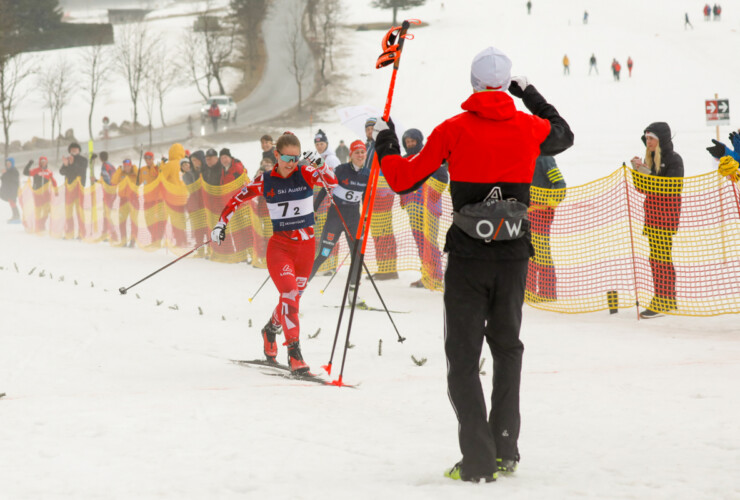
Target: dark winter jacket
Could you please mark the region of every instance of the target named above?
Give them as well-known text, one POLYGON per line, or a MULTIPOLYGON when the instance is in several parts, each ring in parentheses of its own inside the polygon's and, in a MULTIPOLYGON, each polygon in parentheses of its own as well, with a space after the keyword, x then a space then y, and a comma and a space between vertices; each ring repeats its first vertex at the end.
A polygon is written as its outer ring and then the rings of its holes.
MULTIPOLYGON (((422 149, 424 145, 424 136, 420 130, 413 128, 405 131, 402 137, 402 145, 405 152, 404 159, 419 153, 422 149), (416 140, 417 144, 413 149, 406 149, 406 138, 409 137, 416 140)), ((443 162, 439 169, 433 173, 431 177, 447 185, 449 179, 447 162, 443 162)))
POLYGON ((201 150, 193 152, 190 156, 191 170, 188 172, 184 172, 182 178, 184 183, 187 185, 193 184, 195 182, 201 177, 202 170, 206 164, 205 161, 205 153, 201 150), (199 160, 201 165, 200 169, 196 169, 193 161, 193 157, 199 160))
POLYGON ((273 146, 272 148, 266 151, 263 151, 262 155, 262 159, 267 158, 273 161, 275 161, 274 150, 275 152, 275 147, 273 146))
MULTIPOLYGON (((401 158, 399 148, 390 131, 380 131, 376 145, 388 183, 398 193, 413 191, 438 169, 444 159, 449 163, 450 187, 453 209, 458 212, 463 206, 480 202, 496 191, 503 199, 512 198, 529 205, 529 191, 536 159, 540 154, 555 155, 571 147, 574 138, 569 126, 553 106, 546 101, 533 85, 528 85, 521 93, 521 99, 532 115, 517 110, 512 97, 506 92, 476 92, 462 104, 463 112, 443 122, 435 128, 421 152, 411 158, 401 158)), ((486 260, 525 259, 535 253, 527 233, 517 239, 487 242, 482 239, 474 239, 453 223, 447 234, 445 251, 458 256, 486 260)))
MULTIPOLYGON (((680 217, 684 170, 683 161, 680 155, 674 151, 669 124, 662 122, 657 122, 649 125, 645 130, 641 139, 646 144, 645 133, 651 132, 658 137, 661 155, 661 160, 659 170, 653 165, 649 176, 634 175, 635 187, 645 195, 644 208, 645 226, 656 228, 673 232, 677 231, 680 217)), ((654 158, 655 152, 650 153, 654 158)))
POLYGON ((221 185, 221 180, 223 169, 219 161, 212 167, 210 167, 204 162, 201 172, 202 177, 205 182, 210 185, 217 186, 221 185))
POLYGON ((69 165, 63 165, 60 169, 60 174, 65 177, 67 184, 71 184, 79 177, 83 188, 86 184, 86 180, 88 165, 87 160, 82 156, 80 154, 73 156, 73 162, 69 165))
POLYGON ((18 171, 15 167, 15 162, 14 158, 8 158, 6 161, 11 163, 10 167, 0 176, 0 199, 10 202, 15 202, 17 198, 17 195, 20 184, 18 171))

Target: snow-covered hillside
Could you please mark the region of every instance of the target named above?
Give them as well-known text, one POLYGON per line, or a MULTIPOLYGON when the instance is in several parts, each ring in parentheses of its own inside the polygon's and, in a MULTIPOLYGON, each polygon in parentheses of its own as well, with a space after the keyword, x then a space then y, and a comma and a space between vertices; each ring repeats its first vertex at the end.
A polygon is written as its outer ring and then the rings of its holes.
MULTIPOLYGON (((407 341, 401 345, 384 313, 357 311, 343 379, 358 389, 341 389, 283 380, 228 361, 261 357, 260 331, 276 302, 276 289, 269 283, 252 302, 248 300, 266 277, 266 271, 187 258, 122 296, 116 292, 169 262, 175 256, 33 236, 5 223, 0 229, 0 392, 8 393, 0 402, 0 497, 13 499, 84 498, 477 499, 611 498, 630 499, 740 499, 740 441, 738 381, 740 377, 740 337, 735 316, 707 318, 668 317, 638 322, 633 308, 616 314, 558 315, 525 307, 522 334, 525 347, 522 393, 521 466, 516 475, 480 486, 450 481, 441 474, 459 459, 455 417, 446 396, 441 294, 407 287, 419 274, 406 271, 399 280, 379 283, 380 289, 407 341), (410 357, 428 360, 418 367, 410 357)), ((722 23, 703 23, 698 1, 589 1, 590 25, 582 26, 583 2, 534 2, 531 17, 522 2, 455 0, 429 0, 427 6, 404 13, 428 22, 406 46, 393 109, 399 120, 428 134, 438 122, 455 113, 469 93, 469 63, 475 53, 492 43, 511 55, 516 73, 526 74, 572 125, 577 144, 557 160, 571 186, 600 177, 644 149, 638 137, 646 123, 664 119, 674 127, 676 150, 684 156, 688 176, 713 168, 704 149, 715 132, 704 125, 703 100, 716 92, 738 104, 738 14, 727 5, 722 23), (634 77, 613 83, 607 65, 613 56, 624 62, 629 54, 635 61, 634 77), (587 77, 587 58, 595 51, 602 75, 587 77), (563 53, 571 57, 571 77, 561 76, 563 53), (683 32, 683 13, 689 11, 696 30, 683 32)), ((374 70, 382 32, 344 30, 338 62, 349 73, 335 107, 357 104, 383 105, 391 70, 374 70)), ((328 277, 316 277, 301 300, 303 354, 315 372, 329 360, 342 289, 338 278, 322 296, 328 277)), ((388 13, 369 8, 364 0, 345 0, 346 23, 385 21, 388 13)), ((328 111, 312 125, 326 130, 332 146, 354 138, 328 111)), ((234 155, 256 159, 255 143, 231 144, 234 155)), ((366 282, 360 294, 372 306, 381 305, 366 282)), ((490 389, 491 358, 485 353, 483 384, 490 389)), ((338 374, 343 344, 341 340, 332 375, 338 374)), ((296 132, 310 144, 309 126, 296 132)))

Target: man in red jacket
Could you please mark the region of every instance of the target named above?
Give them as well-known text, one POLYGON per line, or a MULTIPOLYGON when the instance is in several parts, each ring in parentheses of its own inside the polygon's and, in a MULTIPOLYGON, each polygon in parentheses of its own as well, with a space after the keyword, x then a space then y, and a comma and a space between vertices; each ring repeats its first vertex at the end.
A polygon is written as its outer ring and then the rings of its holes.
MULTIPOLYGON (((221 185, 227 184, 239 178, 243 174, 245 173, 245 168, 240 160, 233 158, 228 148, 223 148, 219 154, 220 163, 222 168, 221 185)), ((246 179, 245 183, 249 183, 249 179, 246 179)))
POLYGON ((498 471, 513 472, 519 460, 518 439, 520 426, 519 395, 523 345, 519 338, 528 261, 534 253, 530 240, 527 207, 536 158, 541 154, 553 156, 573 145, 573 134, 564 119, 524 77, 510 77, 511 60, 498 50, 490 46, 475 57, 471 69, 471 82, 475 92, 462 104, 463 112, 443 122, 434 129, 423 149, 415 156, 403 159, 392 122, 379 122, 376 142, 376 151, 388 184, 395 192, 403 194, 415 190, 433 174, 444 160, 448 162, 453 210, 453 224, 447 234, 445 250, 449 254, 445 280, 445 349, 448 365, 448 393, 459 422, 459 441, 463 459, 444 474, 449 478, 470 481, 494 481, 498 471), (492 405, 490 415, 486 419, 486 404, 479 377, 479 362, 484 338, 490 347, 494 361, 492 405), (532 114, 519 111, 507 91, 521 100, 532 114))

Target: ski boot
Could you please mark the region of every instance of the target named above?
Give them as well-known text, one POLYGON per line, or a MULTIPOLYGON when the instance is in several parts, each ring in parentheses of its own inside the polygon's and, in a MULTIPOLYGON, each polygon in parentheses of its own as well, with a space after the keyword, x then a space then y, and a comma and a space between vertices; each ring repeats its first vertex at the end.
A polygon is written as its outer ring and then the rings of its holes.
POLYGON ((282 325, 274 325, 270 319, 261 332, 264 344, 264 353, 267 361, 271 363, 278 364, 276 358, 278 351, 277 344, 275 340, 277 335, 282 333, 282 325))
POLYGON ((462 460, 444 473, 445 477, 455 480, 459 480, 478 483, 482 478, 487 483, 496 481, 497 477, 497 473, 495 472, 489 475, 470 475, 466 474, 462 467, 462 460))
POLYGON ((506 475, 513 474, 517 470, 518 462, 517 460, 509 459, 505 459, 497 458, 497 467, 499 472, 506 475))
POLYGON ((300 348, 299 340, 288 345, 288 365, 290 368, 292 373, 301 375, 310 373, 310 369, 303 359, 300 348))

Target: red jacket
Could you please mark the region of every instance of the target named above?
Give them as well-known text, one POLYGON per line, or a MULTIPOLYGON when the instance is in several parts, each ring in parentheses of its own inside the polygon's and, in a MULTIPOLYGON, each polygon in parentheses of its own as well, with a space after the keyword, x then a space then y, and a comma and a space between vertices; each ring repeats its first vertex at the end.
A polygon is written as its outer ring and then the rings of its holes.
POLYGON ((389 185, 397 192, 408 190, 421 178, 426 178, 438 169, 443 160, 448 159, 450 181, 477 183, 530 183, 534 173, 535 161, 540 153, 540 145, 550 132, 550 121, 516 110, 513 100, 508 94, 501 92, 478 92, 470 96, 462 105, 464 112, 445 121, 435 128, 421 152, 413 157, 405 159, 399 156, 389 156, 383 159, 382 167, 389 185))
POLYGON ((232 157, 232 162, 230 167, 226 170, 221 166, 222 175, 221 176, 221 185, 227 184, 235 180, 245 173, 245 169, 241 161, 232 157))
POLYGON ((208 113, 209 117, 213 118, 214 117, 220 117, 220 108, 217 106, 213 106, 208 109, 208 113))
MULTIPOLYGON (((533 86, 528 85, 521 100, 534 115, 518 111, 511 96, 505 92, 487 91, 474 93, 461 106, 466 111, 443 122, 435 128, 424 147, 417 155, 407 158, 391 153, 382 157, 382 167, 386 180, 395 192, 407 192, 412 190, 436 171, 444 159, 449 163, 450 190, 454 210, 459 211, 463 206, 482 201, 496 189, 503 199, 514 198, 529 205, 529 188, 534 172, 536 159, 540 154, 555 155, 573 144, 573 135, 567 123, 533 86)), ((491 259, 526 258, 532 251, 528 237, 509 241, 487 243, 482 240, 474 240, 453 224, 448 233, 445 251, 464 257, 491 259)), ((381 152, 381 135, 377 147, 381 152)))

